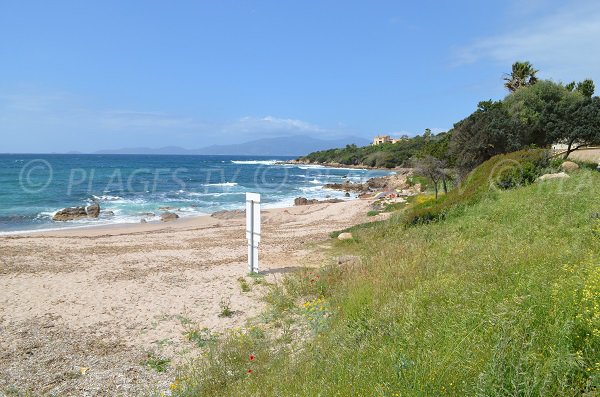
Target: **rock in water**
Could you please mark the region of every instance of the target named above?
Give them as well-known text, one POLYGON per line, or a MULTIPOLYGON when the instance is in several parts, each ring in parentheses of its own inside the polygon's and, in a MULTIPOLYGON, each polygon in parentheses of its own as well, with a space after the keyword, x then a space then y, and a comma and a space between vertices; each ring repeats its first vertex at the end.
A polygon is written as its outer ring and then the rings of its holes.
POLYGON ((294 199, 294 204, 295 206, 306 205, 308 204, 308 199, 303 197, 299 197, 294 199))
POLYGON ((537 181, 544 181, 548 180, 555 179, 569 178, 569 174, 568 176, 565 172, 559 172, 561 173, 547 174, 543 175, 538 178, 537 177, 537 181))
POLYGON ((161 214, 161 220, 162 222, 166 222, 173 221, 179 218, 179 217, 176 213, 170 212, 165 212, 161 214))
POLYGON ((338 240, 348 240, 353 239, 353 237, 352 233, 346 232, 342 233, 341 232, 338 236, 338 240))
POLYGON ((88 217, 85 207, 69 207, 58 211, 53 217, 53 221, 66 221, 79 219, 88 217))
POLYGON ((140 221, 140 223, 144 224, 147 223, 146 219, 142 218, 140 221))
POLYGON ((573 172, 579 169, 580 168, 578 164, 571 161, 566 161, 561 164, 561 169, 566 172, 569 173, 573 172))
POLYGON ((98 217, 100 213, 100 207, 99 203, 95 202, 85 207, 85 211, 88 217, 94 218, 98 218, 98 217))

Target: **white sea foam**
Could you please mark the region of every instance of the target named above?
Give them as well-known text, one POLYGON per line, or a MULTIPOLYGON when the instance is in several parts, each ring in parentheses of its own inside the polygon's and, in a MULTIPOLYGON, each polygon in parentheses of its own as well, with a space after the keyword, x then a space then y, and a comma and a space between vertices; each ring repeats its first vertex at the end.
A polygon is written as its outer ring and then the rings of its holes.
POLYGON ((98 196, 94 195, 92 196, 95 200, 102 201, 112 201, 123 200, 123 198, 119 196, 106 195, 98 196))
POLYGON ((231 160, 231 163, 235 164, 244 165, 272 165, 276 164, 279 160, 231 160))
POLYGON ((205 186, 214 186, 229 187, 238 186, 238 184, 234 182, 225 182, 223 183, 211 183, 203 185, 205 186))

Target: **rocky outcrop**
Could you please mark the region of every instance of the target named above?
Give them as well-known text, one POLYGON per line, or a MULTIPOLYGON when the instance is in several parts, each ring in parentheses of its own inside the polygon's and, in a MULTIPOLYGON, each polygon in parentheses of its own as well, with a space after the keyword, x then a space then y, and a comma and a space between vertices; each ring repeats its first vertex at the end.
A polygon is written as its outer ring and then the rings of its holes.
POLYGON ((558 179, 569 178, 569 175, 564 172, 559 172, 561 173, 547 174, 543 175, 537 178, 537 181, 544 181, 554 179, 558 179))
POLYGON ((327 189, 340 190, 348 192, 352 191, 357 192, 362 192, 369 189, 368 184, 354 183, 347 181, 343 183, 335 183, 325 184, 323 187, 327 189))
POLYGON ((160 217, 160 220, 163 222, 167 222, 174 221, 179 218, 179 215, 175 214, 177 213, 170 212, 166 211, 168 212, 163 212, 160 217))
POLYGON ((324 200, 312 199, 308 199, 304 197, 299 197, 294 200, 294 205, 297 206, 316 204, 329 203, 336 203, 341 202, 344 200, 338 199, 330 199, 324 200))
POLYGON ((96 201, 90 205, 83 207, 70 207, 60 210, 53 216, 52 221, 67 221, 80 219, 87 218, 98 218, 100 211, 100 206, 96 201))
POLYGON ((571 161, 566 161, 561 164, 561 169, 565 172, 570 173, 576 171, 580 168, 578 164, 571 161))

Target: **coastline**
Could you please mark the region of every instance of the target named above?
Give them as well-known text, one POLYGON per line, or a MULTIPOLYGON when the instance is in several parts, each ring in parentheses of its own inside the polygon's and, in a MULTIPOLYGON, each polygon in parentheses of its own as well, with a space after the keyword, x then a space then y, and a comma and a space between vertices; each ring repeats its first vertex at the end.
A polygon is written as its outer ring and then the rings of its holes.
POLYGON ((310 166, 330 168, 349 169, 367 170, 388 171, 392 172, 399 171, 405 169, 400 167, 391 168, 379 167, 375 167, 364 165, 349 165, 338 163, 314 163, 303 161, 295 160, 282 161, 281 164, 301 165, 310 166))

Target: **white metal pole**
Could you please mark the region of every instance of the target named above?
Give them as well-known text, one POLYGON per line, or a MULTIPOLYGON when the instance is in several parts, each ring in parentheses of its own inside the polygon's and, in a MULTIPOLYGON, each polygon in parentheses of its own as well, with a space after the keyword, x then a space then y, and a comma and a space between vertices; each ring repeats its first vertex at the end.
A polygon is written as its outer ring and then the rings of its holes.
POLYGON ((258 247, 260 240, 260 195, 255 193, 246 193, 246 235, 248 242, 248 267, 250 273, 257 272, 259 271, 258 253, 258 247))

